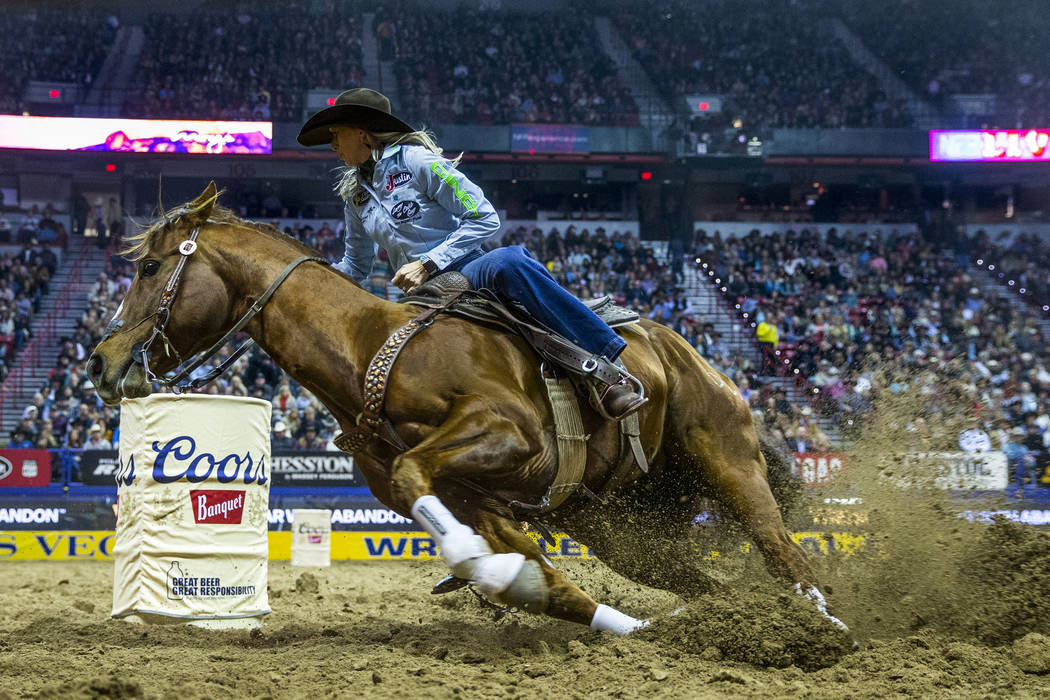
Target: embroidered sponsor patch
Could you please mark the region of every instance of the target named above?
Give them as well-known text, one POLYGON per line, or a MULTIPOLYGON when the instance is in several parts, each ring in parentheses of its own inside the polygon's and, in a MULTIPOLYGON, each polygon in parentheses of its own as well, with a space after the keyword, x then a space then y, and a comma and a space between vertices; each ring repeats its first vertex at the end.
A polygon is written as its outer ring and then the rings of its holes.
POLYGON ((385 187, 386 191, 391 191, 396 188, 408 183, 412 178, 412 174, 407 171, 401 171, 387 175, 387 183, 385 187))
POLYGON ((358 206, 362 206, 368 201, 369 197, 368 193, 364 189, 359 189, 353 194, 352 198, 354 205, 358 206))
POLYGON ((419 205, 416 201, 406 200, 398 203, 392 208, 391 213, 394 218, 399 221, 407 220, 417 215, 421 209, 419 205))

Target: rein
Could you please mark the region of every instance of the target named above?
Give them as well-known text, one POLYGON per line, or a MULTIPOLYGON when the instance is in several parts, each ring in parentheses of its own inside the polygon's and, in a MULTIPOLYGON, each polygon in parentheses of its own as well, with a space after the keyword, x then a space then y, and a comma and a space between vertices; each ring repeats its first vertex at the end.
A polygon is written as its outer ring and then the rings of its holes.
MULTIPOLYGON (((156 311, 132 327, 137 327, 150 318, 155 320, 149 339, 132 347, 133 360, 142 364, 147 381, 170 387, 177 394, 198 389, 222 374, 254 344, 254 340, 249 339, 240 345, 228 358, 204 375, 188 382, 184 382, 192 372, 205 363, 250 322, 260 312, 281 285, 299 265, 305 262, 317 262, 324 265, 330 264, 326 259, 314 256, 302 256, 288 264, 278 276, 222 338, 207 349, 184 362, 165 332, 184 268, 197 249, 197 241, 202 225, 198 224, 189 237, 177 247, 181 256, 167 283, 156 311), (162 340, 166 355, 173 351, 180 364, 165 376, 161 377, 154 374, 149 365, 149 351, 158 337, 162 340)), ((113 335, 125 323, 121 320, 110 322, 103 340, 113 335)))

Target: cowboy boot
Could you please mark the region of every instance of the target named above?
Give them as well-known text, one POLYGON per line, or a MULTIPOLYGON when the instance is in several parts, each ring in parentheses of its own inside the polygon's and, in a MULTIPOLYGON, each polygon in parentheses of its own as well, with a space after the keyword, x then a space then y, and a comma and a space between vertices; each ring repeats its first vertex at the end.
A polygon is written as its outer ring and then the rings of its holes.
POLYGON ((601 397, 601 405, 604 412, 614 421, 622 420, 638 410, 648 402, 648 398, 636 391, 633 385, 629 381, 627 377, 615 384, 608 385, 601 397))
POLYGON ((629 373, 621 361, 617 360, 614 364, 619 371, 620 379, 616 382, 606 385, 600 396, 597 396, 597 409, 608 419, 615 421, 620 421, 639 410, 649 400, 645 395, 644 388, 639 380, 629 373))

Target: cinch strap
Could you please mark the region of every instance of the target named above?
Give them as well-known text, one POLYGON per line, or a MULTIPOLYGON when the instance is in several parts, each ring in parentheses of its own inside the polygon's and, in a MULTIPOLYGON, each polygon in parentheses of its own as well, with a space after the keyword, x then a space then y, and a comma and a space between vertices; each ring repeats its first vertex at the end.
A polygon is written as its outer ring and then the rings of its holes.
POLYGON ((403 441, 383 415, 383 406, 392 368, 401 351, 410 339, 433 322, 433 318, 458 298, 458 293, 445 301, 442 305, 428 309, 392 334, 372 359, 365 374, 364 397, 364 410, 358 418, 357 425, 332 440, 339 449, 352 454, 363 448, 381 427, 385 429, 384 441, 402 452, 410 447, 403 441))

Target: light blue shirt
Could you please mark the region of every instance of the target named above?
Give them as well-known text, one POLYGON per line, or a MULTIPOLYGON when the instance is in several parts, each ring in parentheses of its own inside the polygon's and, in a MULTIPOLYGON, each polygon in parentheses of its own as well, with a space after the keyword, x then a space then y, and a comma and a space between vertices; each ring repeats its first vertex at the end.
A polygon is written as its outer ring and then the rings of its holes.
POLYGON ((419 145, 388 147, 375 166, 372 182, 361 182, 344 211, 346 226, 344 257, 335 267, 360 283, 371 273, 379 245, 387 252, 393 271, 425 254, 442 269, 467 254, 480 249, 482 243, 500 230, 499 217, 481 189, 451 165, 450 161, 419 145))

